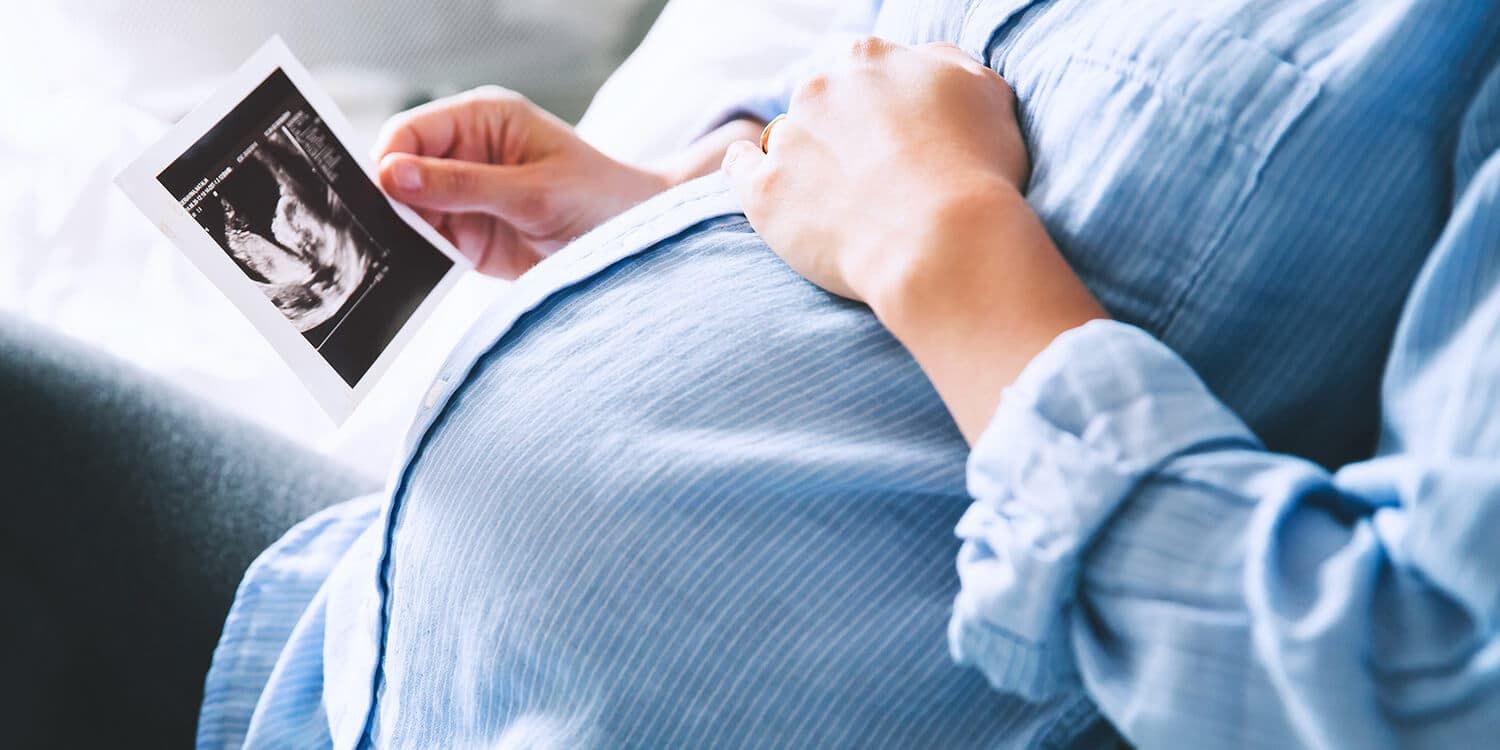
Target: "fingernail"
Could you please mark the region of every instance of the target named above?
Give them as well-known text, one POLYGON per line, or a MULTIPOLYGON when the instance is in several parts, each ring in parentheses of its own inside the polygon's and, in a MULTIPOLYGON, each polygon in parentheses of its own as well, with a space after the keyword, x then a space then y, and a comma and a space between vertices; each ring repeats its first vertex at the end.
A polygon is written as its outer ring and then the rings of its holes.
POLYGON ((392 166, 394 183, 401 189, 407 191, 420 191, 423 183, 420 166, 410 161, 399 161, 392 166))

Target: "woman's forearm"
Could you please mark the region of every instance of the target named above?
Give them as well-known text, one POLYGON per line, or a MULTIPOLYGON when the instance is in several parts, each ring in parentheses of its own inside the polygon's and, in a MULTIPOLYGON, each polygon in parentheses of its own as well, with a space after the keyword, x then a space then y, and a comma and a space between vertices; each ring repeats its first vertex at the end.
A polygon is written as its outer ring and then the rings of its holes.
POLYGON ((902 254, 896 271, 868 293, 866 299, 882 322, 909 350, 931 380, 971 445, 987 425, 1005 389, 1034 357, 1063 332, 1094 319, 1108 317, 1067 264, 1019 192, 1000 180, 989 186, 977 186, 939 204, 927 219, 922 241, 902 254))

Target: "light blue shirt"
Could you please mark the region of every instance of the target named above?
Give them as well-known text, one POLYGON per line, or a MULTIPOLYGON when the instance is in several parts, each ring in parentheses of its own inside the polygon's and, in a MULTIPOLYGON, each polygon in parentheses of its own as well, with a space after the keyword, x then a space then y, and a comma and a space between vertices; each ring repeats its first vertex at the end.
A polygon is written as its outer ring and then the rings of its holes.
POLYGON ((1491 541, 1500 533, 1500 359, 1500 11, 1461 2, 893 2, 881 8, 876 30, 905 42, 952 41, 1002 72, 1016 89, 1035 172, 1027 196, 1066 257, 1119 321, 1065 333, 1026 370, 971 453, 917 366, 864 308, 824 294, 785 268, 746 225, 717 176, 682 186, 612 220, 531 271, 475 326, 436 381, 385 494, 334 508, 295 528, 246 573, 208 678, 199 745, 271 747, 1055 747, 1109 743, 1111 725, 1140 746, 1481 746, 1500 728, 1500 564, 1491 541))

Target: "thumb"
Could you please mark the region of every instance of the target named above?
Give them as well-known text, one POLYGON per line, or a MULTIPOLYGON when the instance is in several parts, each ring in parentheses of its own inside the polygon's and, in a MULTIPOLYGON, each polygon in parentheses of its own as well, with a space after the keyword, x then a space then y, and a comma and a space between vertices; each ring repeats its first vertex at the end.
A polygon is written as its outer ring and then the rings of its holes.
POLYGON ((734 142, 727 148, 720 168, 726 176, 733 190, 740 201, 742 209, 748 214, 758 207, 759 194, 754 188, 754 177, 761 167, 767 155, 754 143, 747 140, 734 142))
POLYGON ((537 203, 530 194, 536 189, 521 177, 521 168, 512 166, 500 166, 455 159, 416 156, 403 153, 386 154, 379 164, 378 176, 381 187, 391 196, 416 208, 455 213, 485 213, 508 218, 530 218, 515 216, 527 206, 533 206, 537 203))

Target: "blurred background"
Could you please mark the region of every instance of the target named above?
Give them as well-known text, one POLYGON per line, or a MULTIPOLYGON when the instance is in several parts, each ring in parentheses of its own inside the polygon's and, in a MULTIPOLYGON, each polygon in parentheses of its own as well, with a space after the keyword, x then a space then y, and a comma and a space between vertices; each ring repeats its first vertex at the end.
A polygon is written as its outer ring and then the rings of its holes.
POLYGON ((114 176, 272 35, 279 33, 353 122, 359 141, 350 148, 362 156, 385 118, 405 107, 479 84, 497 83, 520 91, 578 126, 582 135, 619 159, 648 162, 691 140, 710 118, 807 51, 832 20, 841 0, 442 0, 421 3, 359 0, 258 0, 53 0, 8 7, 0 68, 0 311, 31 318, 160 374, 181 387, 377 476, 384 475, 425 386, 474 317, 506 290, 503 282, 468 277, 443 304, 360 409, 343 426, 333 426, 259 335, 112 185, 114 176))

